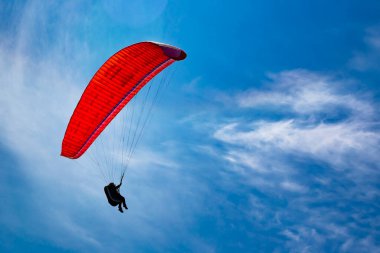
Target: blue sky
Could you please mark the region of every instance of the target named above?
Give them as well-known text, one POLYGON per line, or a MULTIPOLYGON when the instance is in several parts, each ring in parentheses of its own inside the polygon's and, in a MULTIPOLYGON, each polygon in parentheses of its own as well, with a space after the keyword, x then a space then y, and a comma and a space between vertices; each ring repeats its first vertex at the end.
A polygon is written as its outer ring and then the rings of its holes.
POLYGON ((0 165, 0 252, 344 252, 380 252, 380 149, 379 109, 380 93, 380 3, 376 1, 274 1, 171 1, 165 0, 121 1, 102 1, 0 1, 0 117, 0 165), (85 157, 77 162, 59 156, 62 140, 67 123, 84 88, 94 73, 109 56, 127 45, 146 40, 163 42, 183 48, 188 54, 188 59, 177 64, 169 88, 165 90, 132 160, 122 189, 130 209, 122 215, 107 204, 103 191, 104 183, 94 167, 85 157))

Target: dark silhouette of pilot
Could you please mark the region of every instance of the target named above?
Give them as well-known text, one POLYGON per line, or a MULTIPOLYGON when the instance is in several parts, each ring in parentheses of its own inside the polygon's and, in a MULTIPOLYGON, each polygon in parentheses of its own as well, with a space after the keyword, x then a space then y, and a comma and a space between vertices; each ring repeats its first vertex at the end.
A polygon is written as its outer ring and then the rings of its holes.
POLYGON ((110 205, 114 206, 118 205, 118 210, 123 213, 122 204, 125 209, 128 209, 127 204, 126 206, 125 198, 120 194, 119 189, 122 184, 121 182, 117 187, 114 183, 111 183, 103 188, 107 197, 108 201, 110 205))

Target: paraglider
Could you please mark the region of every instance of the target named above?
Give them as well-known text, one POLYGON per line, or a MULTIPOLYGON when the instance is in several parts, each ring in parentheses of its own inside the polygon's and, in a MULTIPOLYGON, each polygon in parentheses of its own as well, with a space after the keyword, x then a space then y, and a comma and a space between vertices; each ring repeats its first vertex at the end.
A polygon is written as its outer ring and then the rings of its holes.
MULTIPOLYGON (((71 159, 76 159, 81 157, 116 116, 140 91, 150 80, 170 65, 176 61, 180 61, 186 58, 186 53, 181 49, 165 44, 154 42, 141 42, 124 48, 116 53, 107 60, 94 75, 84 91, 72 115, 67 127, 62 143, 61 155, 71 159)), ((124 199, 120 194, 118 195, 123 176, 122 176, 118 187, 112 182, 104 188, 110 204, 126 204, 124 199)), ((126 167, 121 171, 121 175, 124 175, 126 167)))
POLYGON ((108 201, 110 205, 114 206, 118 206, 118 210, 122 213, 123 213, 122 205, 125 209, 129 209, 128 208, 126 204, 125 199, 120 193, 120 187, 122 184, 122 180, 121 180, 119 185, 116 186, 112 181, 109 185, 108 185, 104 187, 104 191, 106 195, 108 201))

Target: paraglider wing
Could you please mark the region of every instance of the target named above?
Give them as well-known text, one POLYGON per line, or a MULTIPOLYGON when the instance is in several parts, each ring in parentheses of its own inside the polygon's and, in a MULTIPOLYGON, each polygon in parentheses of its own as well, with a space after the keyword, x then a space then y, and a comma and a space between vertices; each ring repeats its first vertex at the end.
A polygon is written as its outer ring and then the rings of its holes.
POLYGON ((142 42, 127 47, 119 51, 106 61, 91 79, 75 109, 66 130, 62 145, 61 155, 73 159, 79 158, 91 145, 100 134, 129 101, 139 92, 141 88, 155 76, 175 61, 186 59, 186 53, 181 49, 171 46, 154 42, 142 42))

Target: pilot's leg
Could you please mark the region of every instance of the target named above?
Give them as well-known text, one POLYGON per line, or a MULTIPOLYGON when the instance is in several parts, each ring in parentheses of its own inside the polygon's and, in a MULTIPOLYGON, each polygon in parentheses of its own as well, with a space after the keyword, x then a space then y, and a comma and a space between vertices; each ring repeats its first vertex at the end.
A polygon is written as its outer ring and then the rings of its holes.
POLYGON ((118 205, 118 210, 123 213, 123 210, 121 206, 122 203, 120 201, 118 205))
POLYGON ((121 197, 121 201, 122 203, 124 208, 127 209, 128 209, 127 205, 126 204, 125 199, 122 195, 121 197))

